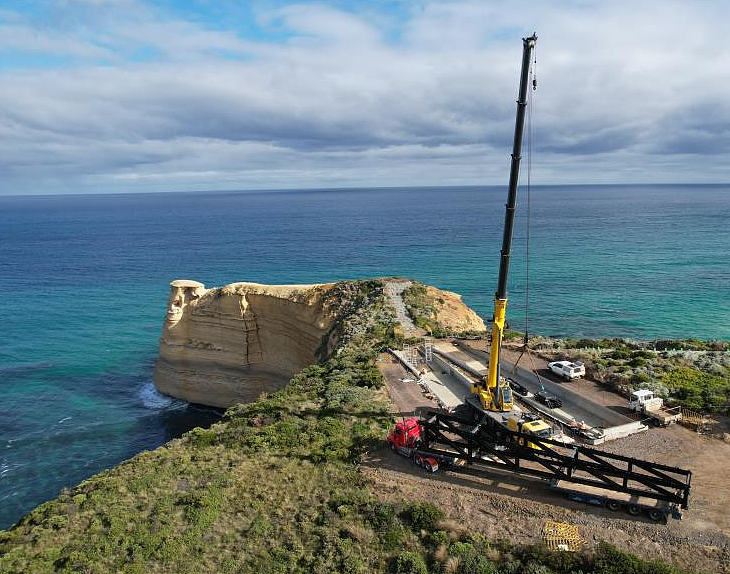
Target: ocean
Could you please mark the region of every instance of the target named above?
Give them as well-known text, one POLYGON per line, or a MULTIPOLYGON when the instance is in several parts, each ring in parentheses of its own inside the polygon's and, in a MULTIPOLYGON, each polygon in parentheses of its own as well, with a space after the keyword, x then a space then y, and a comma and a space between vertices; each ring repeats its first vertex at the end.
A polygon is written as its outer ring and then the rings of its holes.
MULTIPOLYGON (((213 286, 238 281, 270 283, 310 283, 378 276, 406 276, 461 293, 466 302, 486 318, 490 317, 501 243, 506 187, 482 187, 0 197, 0 457, 0 528, 7 528, 32 508, 78 482, 145 449, 154 448, 190 429, 216 420, 220 413, 158 395, 152 384, 152 369, 171 279, 188 278, 213 286)), ((531 333, 571 336, 623 336, 641 339, 688 337, 730 339, 730 186, 677 185, 625 186, 533 187, 530 204, 529 324, 531 333)), ((523 187, 517 214, 508 313, 512 329, 525 330, 527 198, 523 187)))

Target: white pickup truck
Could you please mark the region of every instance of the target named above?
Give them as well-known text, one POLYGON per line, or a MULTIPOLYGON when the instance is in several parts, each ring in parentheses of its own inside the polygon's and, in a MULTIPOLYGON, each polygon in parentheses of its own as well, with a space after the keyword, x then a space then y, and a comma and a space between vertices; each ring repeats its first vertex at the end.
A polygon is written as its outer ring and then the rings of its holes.
POLYGON ((568 380, 570 380, 585 376, 585 367, 583 363, 579 361, 574 363, 569 361, 557 361, 548 363, 549 369, 554 373, 568 380))
POLYGON ((643 413, 652 418, 657 425, 661 426, 665 426, 678 421, 682 418, 680 407, 670 408, 665 407, 663 403, 663 399, 659 397, 655 397, 652 391, 646 389, 642 389, 633 392, 630 397, 628 408, 633 411, 643 413))

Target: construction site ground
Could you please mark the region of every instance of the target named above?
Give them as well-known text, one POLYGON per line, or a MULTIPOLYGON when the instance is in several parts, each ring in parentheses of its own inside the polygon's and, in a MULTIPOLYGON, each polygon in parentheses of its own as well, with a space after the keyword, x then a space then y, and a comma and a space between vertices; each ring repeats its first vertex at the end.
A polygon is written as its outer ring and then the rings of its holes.
MULTIPOLYGON (((601 445, 599 449, 688 469, 693 472, 689 509, 684 511, 682 520, 669 519, 667 524, 652 523, 647 519, 571 501, 550 489, 546 482, 517 476, 495 470, 472 473, 440 469, 436 474, 427 473, 407 460, 384 448, 364 460, 363 473, 371 479, 376 493, 384 499, 402 499, 433 502, 457 523, 480 531, 495 539, 507 539, 516 543, 534 543, 539 541, 542 526, 549 519, 577 524, 587 545, 592 546, 603 540, 643 557, 661 559, 693 571, 730 573, 730 487, 727 476, 730 466, 730 443, 700 435, 684 427, 673 425, 663 429, 653 428, 648 431, 601 445)), ((400 379, 412 378, 391 355, 383 354, 378 364, 386 379, 396 416, 410 416, 424 409, 436 409, 436 404, 425 397, 415 382, 404 383, 400 379)), ((582 381, 569 383, 588 400, 621 410, 626 399, 582 381)), ((537 369, 545 369, 547 365, 537 364, 537 369)))

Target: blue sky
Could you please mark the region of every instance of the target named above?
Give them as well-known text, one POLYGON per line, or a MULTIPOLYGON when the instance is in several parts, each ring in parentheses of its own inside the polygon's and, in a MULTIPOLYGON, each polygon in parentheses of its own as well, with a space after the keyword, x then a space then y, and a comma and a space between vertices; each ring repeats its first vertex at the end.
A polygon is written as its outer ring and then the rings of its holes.
POLYGON ((730 10, 726 1, 574 1, 292 2, 213 0, 169 1, 121 0, 40 0, 0 2, 0 194, 17 194, 329 187, 500 184, 507 182, 522 36, 538 31, 538 87, 534 102, 534 181, 547 184, 584 183, 730 182, 730 50, 723 39, 730 10))

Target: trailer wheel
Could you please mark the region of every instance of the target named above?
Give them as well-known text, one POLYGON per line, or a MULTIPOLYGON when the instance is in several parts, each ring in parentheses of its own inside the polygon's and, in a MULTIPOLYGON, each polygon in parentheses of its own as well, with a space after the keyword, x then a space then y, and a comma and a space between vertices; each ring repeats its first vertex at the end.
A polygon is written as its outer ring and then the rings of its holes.
POLYGON ((619 502, 611 500, 610 500, 606 502, 606 507, 610 510, 614 512, 620 510, 621 506, 619 502))
POLYGON ((650 510, 648 514, 650 520, 657 522, 661 521, 663 519, 664 515, 661 511, 657 510, 650 510))
POLYGON ((417 466, 422 467, 422 460, 420 456, 417 456, 413 458, 414 462, 417 466))
POLYGON ((641 508, 638 506, 634 504, 628 506, 628 513, 633 516, 638 516, 641 512, 641 508))

